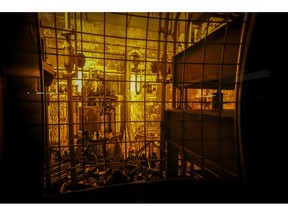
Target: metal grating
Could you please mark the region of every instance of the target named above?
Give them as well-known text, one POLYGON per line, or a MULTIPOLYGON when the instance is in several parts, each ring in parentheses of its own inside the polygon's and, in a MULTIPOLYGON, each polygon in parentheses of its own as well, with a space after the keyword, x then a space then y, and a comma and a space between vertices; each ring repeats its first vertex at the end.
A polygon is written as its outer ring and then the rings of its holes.
POLYGON ((213 179, 240 179, 238 144, 236 130, 237 119, 235 114, 237 107, 237 75, 243 35, 244 14, 214 13, 38 13, 42 43, 43 63, 45 71, 45 114, 46 118, 45 161, 45 189, 47 194, 63 193, 94 187, 102 187, 107 185, 181 177, 206 180, 213 179))

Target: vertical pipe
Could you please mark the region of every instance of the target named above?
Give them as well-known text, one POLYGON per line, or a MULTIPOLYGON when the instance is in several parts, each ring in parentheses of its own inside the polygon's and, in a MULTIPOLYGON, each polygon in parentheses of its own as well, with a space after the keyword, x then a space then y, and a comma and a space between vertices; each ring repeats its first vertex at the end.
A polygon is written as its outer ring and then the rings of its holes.
MULTIPOLYGON (((81 113, 82 119, 84 119, 84 99, 85 95, 83 89, 84 91, 84 82, 83 77, 84 79, 83 71, 83 67, 81 67, 81 87, 82 85, 81 92, 81 100, 78 102, 77 103, 76 107, 78 114, 79 117, 81 111, 81 113), (81 110, 80 112, 79 109, 81 106, 81 110), (78 104, 79 102, 80 106, 78 106, 78 104)), ((81 53, 83 53, 83 20, 81 11, 79 15, 80 23, 80 45, 81 53)), ((80 127, 80 123, 78 126, 77 124, 78 131, 81 128, 82 133, 83 131, 84 132, 84 120, 82 120, 81 121, 81 127, 80 127)), ((83 162, 82 167, 82 171, 84 174, 85 165, 83 162)), ((75 15, 75 26, 77 26, 76 19, 76 12, 75 15)), ((78 65, 76 65, 76 73, 78 73, 78 65)), ((86 179, 84 175, 84 180, 83 178, 84 183, 86 183, 86 179)), ((85 137, 84 135, 83 137, 85 143, 85 139, 87 139, 86 135, 85 137)), ((75 41, 75 46, 77 45, 75 41)), ((80 120, 78 121, 79 123, 80 121, 80 120)), ((85 134, 83 132, 83 135, 85 134)), ((77 120, 75 121, 77 122, 77 120)), ((76 49, 77 51, 77 48, 76 49)))
MULTIPOLYGON (((72 77, 68 76, 67 79, 67 84, 68 104, 68 117, 69 137, 69 146, 71 165, 71 181, 72 185, 76 185, 76 165, 74 147, 74 142, 73 123, 73 106, 72 108, 73 102, 73 97, 72 93, 73 89, 72 82, 72 77)), ((70 16, 69 12, 66 12, 65 15, 65 29, 69 30, 71 28, 70 23, 70 16)), ((66 35, 67 39, 70 39, 70 35, 66 35)))
MULTIPOLYGON (((78 47, 77 42, 77 33, 76 34, 75 32, 74 39, 74 51, 77 56, 77 51, 78 47)), ((73 114, 78 111, 78 104, 77 100, 76 100, 73 105, 73 114)), ((80 78, 78 76, 78 62, 76 59, 75 64, 75 74, 76 78, 80 78)), ((76 32, 77 32, 77 25, 76 18, 76 14, 75 12, 73 17, 74 19, 74 28, 76 32)), ((78 125, 73 125, 73 129, 74 131, 72 132, 76 134, 78 130, 78 125)), ((76 115, 76 117, 75 121, 78 122, 77 119, 77 114, 76 115)), ((73 93, 73 86, 72 88, 72 95, 73 93)))
MULTIPOLYGON (((103 52, 104 56, 103 61, 103 75, 104 81, 102 83, 104 86, 104 95, 103 99, 104 103, 103 103, 105 107, 106 105, 106 71, 106 13, 104 13, 104 24, 103 28, 104 32, 104 41, 103 52)), ((106 141, 107 137, 106 132, 106 121, 107 121, 106 117, 106 113, 105 108, 102 107, 103 111, 104 119, 104 140, 105 140, 102 145, 102 150, 104 158, 104 169, 105 171, 107 167, 106 150, 106 141)))
POLYGON ((128 23, 128 18, 129 14, 127 13, 124 15, 126 16, 125 21, 126 19, 125 32, 125 51, 124 68, 124 81, 122 86, 123 88, 123 98, 121 112, 121 120, 120 133, 120 137, 121 142, 124 138, 125 146, 125 150, 126 148, 126 137, 127 119, 127 94, 126 90, 128 78, 127 71, 128 66, 127 61, 128 52, 127 51, 127 47, 128 23))
MULTIPOLYGON (((179 11, 176 16, 174 27, 174 31, 173 33, 174 37, 173 52, 173 56, 177 55, 176 54, 177 46, 176 48, 178 34, 178 30, 177 32, 179 22, 178 20, 180 16, 180 15, 179 11)), ((175 84, 173 83, 172 96, 172 108, 175 109, 176 107, 176 101, 175 103, 176 97, 176 91, 175 84)), ((175 82, 174 78, 173 77, 173 81, 174 83, 175 82)))
MULTIPOLYGON (((126 69, 126 89, 127 91, 125 99, 126 107, 126 111, 125 116, 126 114, 126 121, 129 123, 126 123, 127 127, 126 127, 128 135, 129 141, 130 143, 135 141, 134 135, 132 132, 131 123, 131 119, 129 114, 131 113, 131 103, 129 106, 127 103, 131 102, 131 63, 133 60, 133 54, 135 54, 139 56, 139 60, 142 57, 140 52, 137 50, 130 50, 132 51, 128 52, 128 56, 127 58, 129 62, 128 63, 126 69)), ((137 76, 135 76, 135 84, 136 82, 137 76)))
POLYGON ((127 146, 126 137, 127 119, 127 108, 126 95, 127 69, 127 46, 128 28, 128 13, 126 13, 125 16, 126 23, 125 28, 125 50, 124 73, 124 84, 121 86, 124 86, 123 92, 124 92, 123 100, 122 103, 123 103, 121 111, 121 127, 120 131, 122 138, 121 136, 121 141, 122 141, 124 137, 125 149, 125 161, 126 161, 125 165, 125 169, 128 170, 127 163, 127 146))
MULTIPOLYGON (((59 73, 59 53, 57 52, 59 47, 58 48, 57 25, 57 17, 55 12, 54 14, 54 24, 55 32, 56 56, 56 64, 57 68, 56 70, 57 78, 56 76, 57 82, 57 89, 60 89, 59 78, 60 80, 59 73)), ((58 136, 57 148, 60 149, 60 140, 61 142, 60 136, 61 132, 60 127, 60 106, 60 96, 61 95, 57 94, 57 111, 58 109, 57 118, 57 128, 58 136)), ((60 180, 61 177, 61 173, 59 171, 58 173, 58 179, 60 180)), ((58 161, 58 170, 60 170, 60 164, 58 161)), ((60 181, 59 182, 59 188, 61 187, 60 182, 60 181)), ((54 149, 53 146, 49 149, 54 149)), ((59 192, 60 194, 60 189, 59 192)))
POLYGON ((70 29, 71 25, 70 18, 70 14, 67 12, 65 12, 65 27, 68 31, 70 29))
MULTIPOLYGON (((147 63, 148 45, 148 40, 149 22, 149 17, 150 13, 147 14, 146 29, 146 35, 145 39, 146 39, 145 49, 145 53, 144 57, 145 61, 144 81, 144 82, 146 86, 147 79, 146 74, 147 76, 147 63)), ((146 108, 147 104, 146 100, 147 100, 146 96, 146 92, 144 92, 144 135, 145 133, 144 140, 145 146, 146 146, 147 140, 146 136, 147 128, 147 123, 146 114, 147 110, 146 108)), ((146 156, 146 160, 150 161, 151 157, 151 153, 150 155, 151 150, 151 146, 149 146, 149 155, 148 153, 149 160, 146 156)), ((145 149, 145 155, 147 155, 146 152, 146 147, 145 149)), ((147 170, 146 172, 145 171, 146 175, 148 174, 147 170)), ((140 87, 142 84, 143 83, 140 83, 140 87)), ((147 178, 148 178, 148 176, 144 176, 147 178)), ((141 78, 141 75, 140 76, 141 78)))
MULTIPOLYGON (((161 124, 162 124, 160 136, 160 160, 161 158, 160 165, 160 172, 162 176, 164 169, 164 167, 165 165, 163 160, 162 160, 165 156, 165 128, 164 124, 165 118, 164 119, 165 111, 165 105, 166 87, 165 82, 166 78, 167 64, 167 47, 168 29, 170 13, 166 13, 166 15, 164 27, 166 31, 164 34, 163 54, 163 58, 162 58, 164 66, 164 73, 162 70, 162 75, 163 79, 162 80, 162 84, 161 111, 161 124)), ((158 21, 161 23, 161 19, 158 21)), ((159 37, 159 41, 160 39, 162 37, 159 37)), ((159 32, 161 29, 160 27, 159 32)), ((161 24, 160 25, 161 28, 161 24)))

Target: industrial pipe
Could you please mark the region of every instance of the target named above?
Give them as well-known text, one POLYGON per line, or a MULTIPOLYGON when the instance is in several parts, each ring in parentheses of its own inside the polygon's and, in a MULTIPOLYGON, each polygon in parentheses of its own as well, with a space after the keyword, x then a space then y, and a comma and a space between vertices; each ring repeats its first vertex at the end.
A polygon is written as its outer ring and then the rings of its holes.
MULTIPOLYGON (((69 148, 71 164, 71 181, 72 185, 76 185, 76 163, 75 158, 74 143, 73 116, 73 93, 72 80, 72 76, 68 76, 72 73, 74 65, 73 61, 73 55, 74 53, 72 45, 71 46, 70 34, 66 34, 66 43, 64 43, 64 51, 66 45, 66 52, 68 55, 65 62, 65 60, 64 59, 64 64, 65 68, 67 71, 67 84, 68 104, 68 113, 69 133, 69 148)), ((65 28, 70 31, 70 15, 67 11, 65 14, 65 28)))

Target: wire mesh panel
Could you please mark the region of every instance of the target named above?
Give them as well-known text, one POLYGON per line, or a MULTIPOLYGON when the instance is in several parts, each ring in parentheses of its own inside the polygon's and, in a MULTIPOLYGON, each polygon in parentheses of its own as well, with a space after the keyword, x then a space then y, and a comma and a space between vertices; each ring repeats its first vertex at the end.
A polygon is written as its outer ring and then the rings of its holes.
POLYGON ((239 160, 233 128, 236 120, 233 114, 236 108, 236 79, 243 21, 243 14, 170 13, 39 13, 40 31, 42 42, 43 63, 47 66, 50 75, 43 78, 48 81, 45 91, 46 140, 45 147, 45 189, 48 194, 63 193, 76 190, 94 187, 102 187, 107 185, 140 181, 147 181, 177 177, 198 178, 205 179, 209 177, 222 178, 228 176, 239 177, 239 160))

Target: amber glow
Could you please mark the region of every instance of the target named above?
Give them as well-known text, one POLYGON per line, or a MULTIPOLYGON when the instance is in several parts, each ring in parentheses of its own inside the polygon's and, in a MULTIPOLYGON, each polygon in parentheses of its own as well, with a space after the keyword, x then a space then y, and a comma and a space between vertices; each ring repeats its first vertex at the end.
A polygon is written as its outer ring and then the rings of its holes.
MULTIPOLYGON (((189 22, 189 29, 185 20, 188 14, 182 13, 148 13, 131 14, 127 13, 88 13, 84 15, 79 13, 40 13, 44 61, 54 69, 55 75, 50 85, 45 89, 47 117, 47 160, 44 164, 47 168, 45 177, 47 185, 52 188, 59 182, 63 183, 62 192, 69 191, 71 185, 98 187, 118 183, 155 180, 172 176, 189 175, 194 172, 200 175, 206 165, 206 159, 222 163, 221 153, 226 154, 228 162, 234 164, 235 159, 230 150, 233 146, 233 128, 231 124, 236 100, 234 83, 224 86, 219 80, 226 77, 235 77, 234 62, 229 62, 227 71, 221 61, 222 48, 227 46, 220 44, 207 45, 205 60, 202 52, 197 54, 197 50, 193 50, 193 45, 221 27, 225 19, 212 17, 209 22, 189 22), (228 113, 229 119, 223 125, 210 116, 224 116, 228 113), (120 170, 123 178, 113 181, 113 173, 120 170), (193 52, 187 52, 187 59, 183 62, 183 51, 191 48, 193 52), (213 156, 207 146, 212 146, 217 153, 213 156), (222 130, 225 136, 222 147, 222 130), (206 117, 210 122, 206 128, 206 117), (218 127, 228 127, 223 130, 218 127), (177 24, 177 28, 171 28, 177 24), (206 135, 207 141, 203 141, 206 135), (225 149, 229 149, 228 154, 225 149)), ((197 14, 193 19, 199 18, 197 14)))

